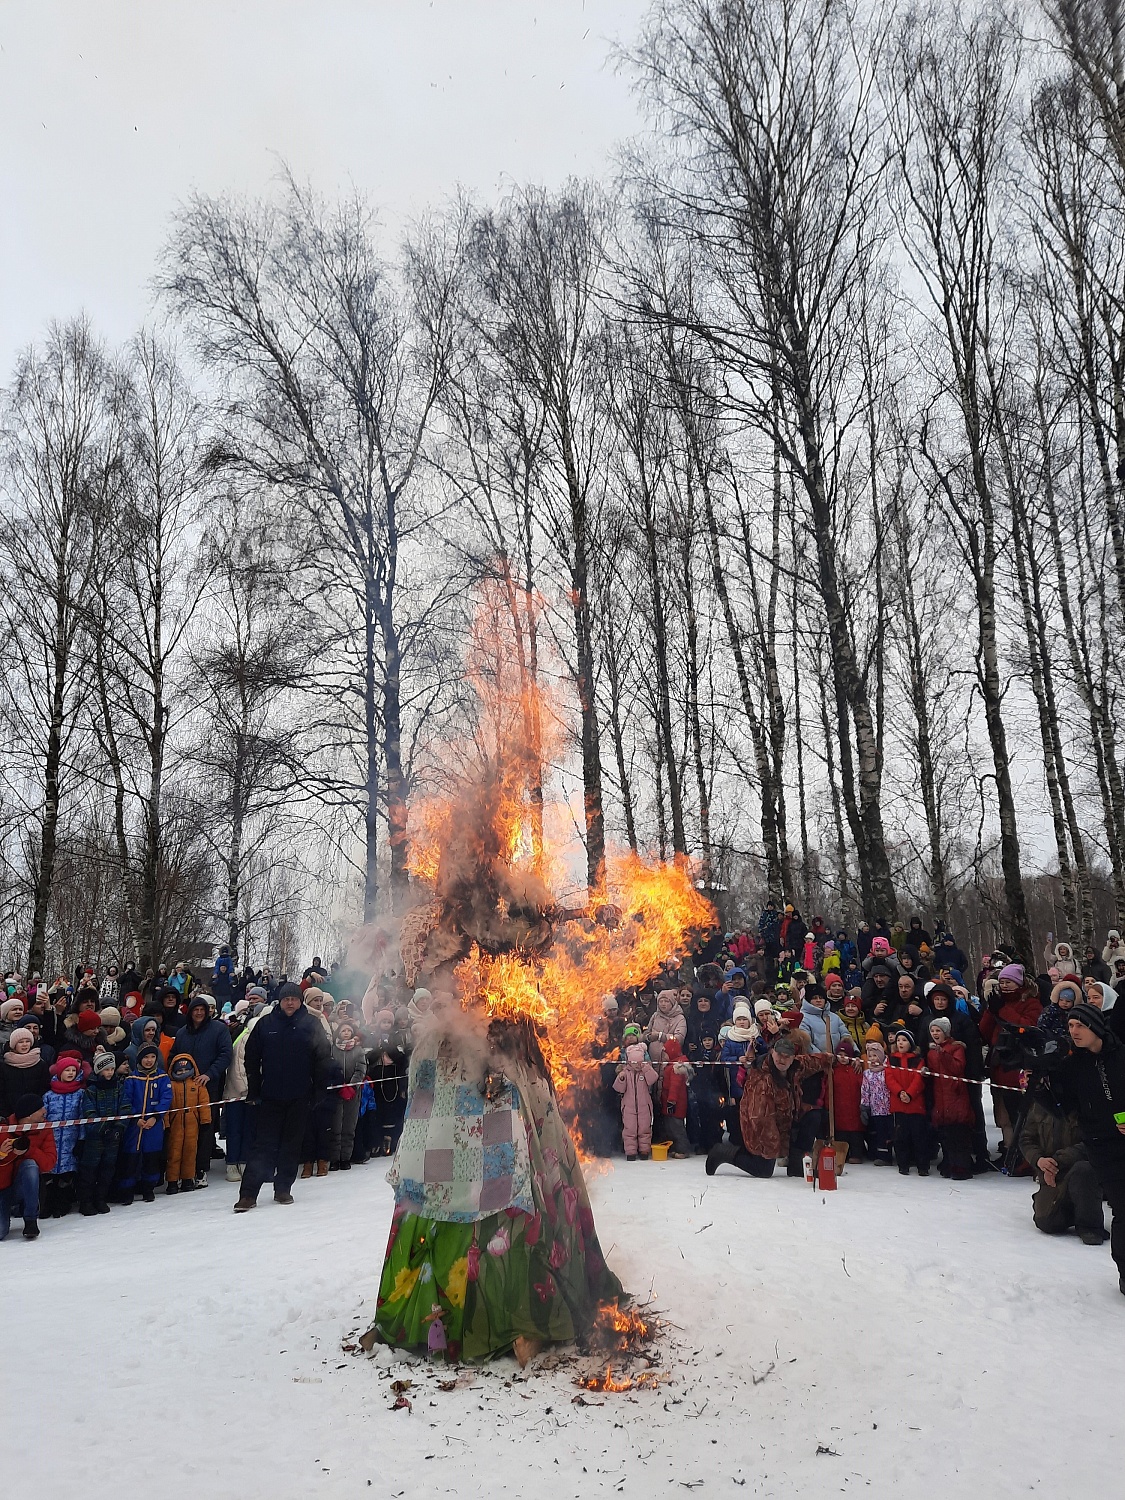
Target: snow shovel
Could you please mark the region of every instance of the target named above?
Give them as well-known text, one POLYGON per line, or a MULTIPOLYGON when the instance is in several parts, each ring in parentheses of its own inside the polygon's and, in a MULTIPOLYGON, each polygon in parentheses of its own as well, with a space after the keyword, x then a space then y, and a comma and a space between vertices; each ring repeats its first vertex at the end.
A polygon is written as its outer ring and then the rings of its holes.
POLYGON ((837 1185, 836 1179, 844 1167, 849 1149, 847 1143, 835 1140, 834 1091, 833 1071, 835 1065, 834 1060, 827 1073, 827 1085, 829 1124, 828 1139, 814 1142, 814 1185, 824 1190, 834 1190, 837 1185))

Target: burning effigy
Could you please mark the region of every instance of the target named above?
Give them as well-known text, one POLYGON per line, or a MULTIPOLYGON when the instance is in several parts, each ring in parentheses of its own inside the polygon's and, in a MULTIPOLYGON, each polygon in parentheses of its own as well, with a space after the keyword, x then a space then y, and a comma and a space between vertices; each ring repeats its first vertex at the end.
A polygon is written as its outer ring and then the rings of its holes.
POLYGON ((691 934, 714 925, 713 909, 695 888, 688 866, 648 863, 634 854, 608 858, 603 886, 570 901, 554 894, 564 866, 551 844, 542 796, 518 724, 510 735, 496 734, 447 796, 419 808, 412 843, 412 877, 420 896, 401 924, 400 950, 407 981, 431 991, 432 1007, 415 1036, 405 1125, 390 1174, 396 1201, 370 1340, 449 1359, 482 1360, 511 1350, 523 1364, 547 1343, 582 1342, 629 1300, 602 1253, 574 1139, 575 1102, 597 1067, 594 1057, 604 994, 645 983, 691 934))

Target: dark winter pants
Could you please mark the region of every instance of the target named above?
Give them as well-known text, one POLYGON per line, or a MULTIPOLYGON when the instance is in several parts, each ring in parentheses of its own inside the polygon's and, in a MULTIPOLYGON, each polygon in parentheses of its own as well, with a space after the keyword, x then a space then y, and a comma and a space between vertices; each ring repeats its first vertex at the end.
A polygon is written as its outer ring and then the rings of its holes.
POLYGON ((25 1223, 39 1219, 39 1205, 40 1171, 37 1163, 28 1156, 16 1167, 11 1185, 0 1192, 0 1241, 4 1240, 9 1232, 12 1212, 21 1213, 25 1223))
POLYGON ((1101 1191, 1111 1210, 1111 1252, 1120 1275, 1125 1276, 1125 1136, 1118 1136, 1115 1140, 1105 1141, 1086 1140, 1087 1151, 1097 1176, 1101 1191))
POLYGON ((162 1172, 163 1150, 126 1153, 122 1159, 123 1173, 120 1182, 121 1191, 132 1194, 138 1182, 145 1187, 153 1187, 159 1183, 162 1172))
POLYGON ((722 1107, 713 1098, 700 1093, 695 1098, 698 1121, 698 1138, 701 1149, 708 1150, 721 1141, 723 1132, 722 1125, 722 1107))
POLYGON ((762 1157, 749 1152, 743 1148, 739 1150, 732 1160, 732 1164, 753 1177, 762 1178, 772 1177, 776 1164, 775 1159, 762 1157))
POLYGON ((814 1142, 822 1133, 825 1123, 826 1111, 818 1107, 809 1110, 795 1123, 791 1131, 789 1152, 787 1164, 787 1175, 793 1177, 804 1177, 803 1156, 811 1153, 814 1142))
POLYGON ((900 1171, 908 1171, 911 1165, 915 1165, 921 1175, 929 1172, 931 1135, 929 1122, 924 1115, 899 1113, 892 1116, 894 1120, 894 1155, 900 1171))
POLYGON ((300 1162, 305 1163, 331 1160, 332 1138, 332 1125, 335 1094, 330 1094, 326 1101, 320 1103, 308 1112, 300 1154, 300 1162))
POLYGON ((964 1179, 972 1175, 972 1153, 973 1127, 963 1124, 952 1124, 938 1127, 937 1132, 942 1154, 942 1171, 943 1175, 964 1179))
POLYGON ((1097 1229, 1104 1230, 1104 1218, 1102 1205, 1102 1193, 1094 1167, 1089 1161, 1078 1161, 1057 1180, 1056 1189, 1041 1188, 1033 1198, 1033 1217, 1035 1226, 1043 1232, 1050 1234, 1062 1233, 1073 1226, 1080 1232, 1097 1229))
POLYGON ((272 1181, 275 1194, 288 1193, 295 1178, 301 1157, 301 1148, 310 1111, 308 1098, 287 1101, 261 1101, 256 1106, 256 1137, 242 1178, 240 1197, 255 1201, 263 1184, 272 1181))
POLYGON ((245 1100, 226 1102, 223 1108, 223 1121, 227 1161, 243 1165, 249 1158, 255 1135, 257 1111, 249 1106, 245 1100))
POLYGON ((88 1133, 78 1147, 79 1167, 78 1180, 80 1201, 100 1203, 107 1200, 118 1159, 122 1134, 120 1126, 105 1126, 93 1133, 88 1133))
POLYGON ((867 1151, 872 1160, 879 1160, 887 1163, 891 1162, 894 1131, 893 1115, 882 1116, 872 1115, 869 1120, 867 1131, 867 1151))
POLYGON ((676 1116, 664 1116, 659 1119, 663 1139, 669 1142, 673 1151, 685 1155, 690 1155, 691 1150, 687 1135, 685 1123, 676 1116))

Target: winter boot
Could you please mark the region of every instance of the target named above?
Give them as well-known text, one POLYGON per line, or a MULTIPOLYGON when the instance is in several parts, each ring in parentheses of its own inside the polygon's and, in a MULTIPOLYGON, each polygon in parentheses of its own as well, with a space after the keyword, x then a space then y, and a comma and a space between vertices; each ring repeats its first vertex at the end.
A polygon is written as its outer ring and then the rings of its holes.
POLYGON ((176 1195, 179 1191, 179 1184, 178 1180, 169 1180, 166 1185, 164 1193, 168 1196, 176 1195))
POLYGON ((313 1162, 306 1162, 302 1164, 300 1175, 302 1180, 313 1177, 314 1167, 313 1162))
POLYGON ((225 1177, 228 1182, 236 1182, 240 1180, 240 1174, 237 1164, 228 1161, 225 1171, 225 1177))
POLYGON ((81 1194, 79 1198, 78 1206, 81 1216, 94 1216, 97 1212, 92 1194, 81 1194))
POLYGON ((97 1199, 95 1207, 98 1215, 107 1214, 111 1212, 110 1206, 106 1198, 97 1199))
POLYGON ((120 1201, 122 1206, 132 1206, 135 1196, 133 1191, 127 1191, 122 1193, 120 1201))
POLYGON ((244 1213, 249 1211, 257 1206, 255 1200, 250 1198, 240 1197, 234 1205, 234 1213, 244 1213))
POLYGON ((339 1170, 350 1170, 352 1163, 350 1159, 346 1161, 341 1161, 335 1164, 339 1170))
POLYGON ((154 1202, 155 1196, 155 1190, 152 1185, 146 1184, 142 1189, 142 1201, 146 1203, 150 1203, 154 1202))
POLYGON ((24 1238, 30 1241, 39 1237, 40 1232, 37 1220, 33 1218, 25 1220, 22 1233, 24 1238))
POLYGON ((341 1164, 339 1161, 332 1161, 329 1165, 329 1171, 336 1171, 340 1170, 341 1164))
POLYGON ((316 1177, 322 1177, 328 1175, 329 1169, 329 1164, 326 1160, 318 1159, 316 1166, 316 1177))
POLYGON ((286 1205, 291 1205, 294 1201, 291 1193, 287 1191, 274 1191, 274 1201, 279 1204, 286 1205))
POLYGON ((708 1152, 705 1165, 705 1174, 712 1177, 720 1164, 732 1164, 737 1154, 737 1148, 731 1142, 724 1142, 716 1145, 708 1152))
POLYGON ((190 1192, 195 1190, 196 1186, 195 1180, 191 1178, 187 1178, 182 1180, 180 1184, 180 1192, 190 1192))

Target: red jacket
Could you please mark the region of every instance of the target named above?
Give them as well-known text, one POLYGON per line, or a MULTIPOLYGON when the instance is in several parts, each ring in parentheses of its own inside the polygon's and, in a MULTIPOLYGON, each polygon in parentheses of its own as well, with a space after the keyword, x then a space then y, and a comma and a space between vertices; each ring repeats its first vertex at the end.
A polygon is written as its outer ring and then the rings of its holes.
MULTIPOLYGON (((54 1169, 57 1159, 57 1149, 54 1131, 49 1128, 32 1130, 14 1138, 21 1141, 26 1139, 29 1143, 27 1152, 12 1152, 0 1157, 0 1191, 11 1186, 16 1169, 25 1155, 37 1163, 41 1174, 48 1174, 54 1169)), ((18 1122, 14 1114, 8 1117, 8 1124, 14 1125, 18 1122)), ((6 1142, 14 1137, 7 1134, 0 1136, 0 1142, 6 1142)))
MULTIPOLYGON (((862 1124, 860 1114, 860 1095, 862 1083, 862 1074, 850 1065, 839 1065, 834 1068, 831 1076, 832 1082, 835 1127, 837 1131, 849 1133, 862 1131, 862 1124)), ((827 1103, 827 1082, 825 1100, 827 1103)))
MULTIPOLYGON (((1001 1033, 1001 1022, 1016 1026, 1031 1027, 1037 1026, 1043 1007, 1036 996, 1026 996, 1021 999, 1007 1001, 994 1011, 990 1004, 980 1016, 979 1027, 982 1038, 989 1047, 993 1047, 1001 1033)), ((988 1069, 990 1079, 998 1085, 1019 1088, 1019 1070, 1004 1069, 992 1063, 991 1056, 988 1069)))
POLYGON ((685 1074, 678 1071, 676 1065, 683 1066, 684 1060, 679 1043, 672 1037, 663 1043, 665 1061, 661 1081, 661 1114, 686 1120, 688 1099, 687 1080, 685 1074))
POLYGON ((885 1079, 889 1094, 892 1114, 925 1115, 925 1075, 920 1071, 921 1061, 917 1054, 911 1053, 905 1056, 896 1052, 888 1060, 885 1071, 885 1079), (910 1096, 907 1101, 900 1099, 900 1092, 905 1092, 910 1096))
POLYGON ((966 1066, 966 1052, 962 1043, 951 1040, 939 1045, 931 1045, 927 1055, 927 1065, 932 1074, 932 1122, 935 1126, 962 1125, 974 1125, 974 1115, 968 1087, 963 1080, 966 1066))

